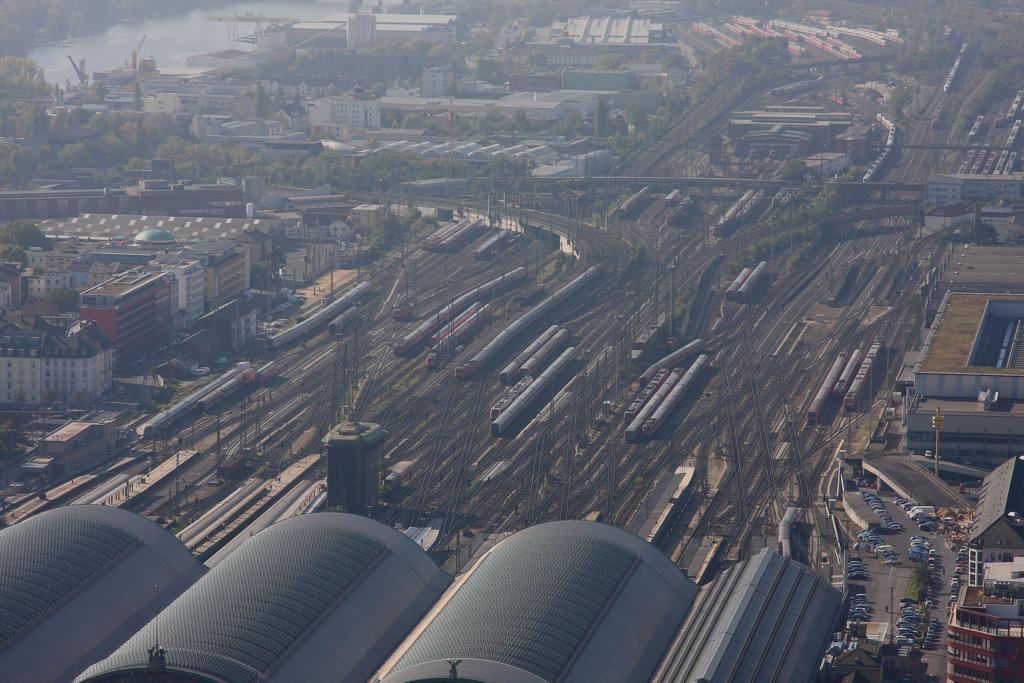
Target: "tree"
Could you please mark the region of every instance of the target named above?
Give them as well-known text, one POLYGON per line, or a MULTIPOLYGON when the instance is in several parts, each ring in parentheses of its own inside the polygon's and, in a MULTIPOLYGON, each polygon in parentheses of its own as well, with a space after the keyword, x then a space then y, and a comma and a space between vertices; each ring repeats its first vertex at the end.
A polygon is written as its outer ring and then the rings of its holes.
POLYGON ((598 95, 596 106, 594 126, 594 132, 596 137, 603 138, 607 136, 608 121, 607 102, 603 96, 598 95))
POLYGON ((972 233, 972 241, 977 244, 986 245, 990 245, 998 243, 999 239, 998 231, 991 223, 979 221, 975 223, 972 233))
POLYGON ((558 125, 558 128, 563 135, 571 136, 576 134, 582 122, 582 118, 578 112, 570 111, 564 115, 558 125))
POLYGON ((22 220, 15 220, 0 227, 0 244, 14 244, 20 246, 23 250, 32 247, 39 247, 44 248, 48 247, 48 242, 45 237, 35 224, 30 221, 22 220))
POLYGON ((14 244, 0 244, 0 262, 16 262, 24 265, 27 261, 25 250, 14 244))
POLYGON ((32 178, 36 167, 36 160, 31 150, 24 146, 12 144, 0 143, 0 184, 5 184, 17 187, 22 187, 32 178))
POLYGON ((665 69, 678 70, 686 70, 689 66, 689 61, 683 54, 677 51, 673 51, 666 54, 661 60, 661 64, 665 69))
POLYGON ((807 164, 802 160, 791 159, 784 162, 780 167, 780 177, 785 181, 797 181, 804 178, 808 171, 807 164))
POLYGON ((50 128, 50 120, 44 109, 40 107, 33 107, 30 111, 30 128, 28 136, 35 139, 41 139, 48 136, 50 128))
POLYGON ((621 67, 623 63, 623 58, 619 55, 605 53, 597 56, 594 60, 594 69, 617 69, 621 67))
POLYGON ((78 310, 79 304, 79 293, 75 290, 67 288, 59 288, 49 294, 48 298, 57 308, 61 312, 70 312, 78 310))
POLYGON ((502 85, 508 80, 506 68, 504 63, 493 59, 480 59, 477 63, 475 73, 476 78, 481 81, 487 82, 496 85, 502 85))
POLYGON ((639 107, 631 106, 626 110, 625 114, 626 120, 630 128, 630 133, 637 133, 647 126, 647 116, 639 107))
POLYGON ((516 110, 511 118, 512 129, 516 132, 521 133, 526 133, 529 129, 529 122, 528 117, 523 110, 516 110))
POLYGON ((890 92, 887 104, 890 113, 895 119, 900 120, 904 119, 906 106, 911 102, 911 95, 909 89, 904 85, 901 84, 894 87, 890 92))
POLYGON ((252 284, 256 287, 262 289, 266 289, 271 286, 273 279, 273 264, 269 261, 260 261, 253 266, 252 271, 252 284))
POLYGON ((71 168, 92 168, 98 165, 84 142, 65 145, 58 154, 58 159, 62 167, 71 168))
POLYGON ((269 115, 271 107, 271 100, 266 90, 263 86, 262 82, 258 82, 255 96, 254 109, 257 116, 264 118, 269 115))
POLYGON ((539 53, 531 53, 528 58, 528 64, 532 69, 544 68, 549 64, 546 55, 539 53))
POLYGON ((278 85, 274 93, 272 104, 273 113, 275 114, 283 109, 287 105, 287 101, 285 95, 283 86, 278 85))
POLYGON ((427 58, 436 62, 440 62, 446 64, 450 63, 453 58, 454 53, 451 47, 443 43, 437 43, 429 48, 427 52, 427 58))
MULTIPOLYGON (((7 98, 20 98, 41 97, 46 95, 51 91, 45 80, 43 71, 39 64, 32 60, 27 58, 11 56, 0 56, 0 96, 7 98)), ((0 21, 6 21, 1 16, 0 21)))

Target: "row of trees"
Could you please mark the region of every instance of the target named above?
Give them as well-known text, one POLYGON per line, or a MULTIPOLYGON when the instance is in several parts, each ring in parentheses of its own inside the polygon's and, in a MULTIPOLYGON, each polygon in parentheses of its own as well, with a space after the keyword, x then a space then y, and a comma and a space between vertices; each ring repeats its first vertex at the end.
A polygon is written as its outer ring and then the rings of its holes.
POLYGON ((0 137, 31 139, 37 143, 34 149, 21 145, 0 143, 0 187, 23 188, 35 174, 57 174, 69 168, 108 169, 115 172, 122 168, 147 168, 149 161, 141 161, 158 155, 160 149, 173 138, 188 136, 188 126, 169 115, 149 115, 142 117, 129 113, 94 115, 80 109, 52 118, 48 116, 42 106, 21 102, 0 102, 0 137), (97 131, 97 136, 57 148, 47 145, 48 134, 68 126, 80 126, 97 131))

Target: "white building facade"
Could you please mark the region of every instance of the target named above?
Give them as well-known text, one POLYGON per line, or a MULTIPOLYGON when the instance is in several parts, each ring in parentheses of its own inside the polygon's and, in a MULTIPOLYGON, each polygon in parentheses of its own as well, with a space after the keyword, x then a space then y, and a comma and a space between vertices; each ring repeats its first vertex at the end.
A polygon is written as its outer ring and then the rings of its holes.
POLYGON ((34 329, 19 325, 9 324, 0 330, 0 404, 38 404, 58 401, 77 402, 95 400, 111 388, 113 375, 113 348, 93 324, 80 322, 72 325, 67 331, 40 322, 34 329))
POLYGON ((202 264, 197 260, 179 260, 162 262, 158 259, 154 264, 155 269, 170 273, 174 276, 177 293, 177 309, 173 319, 177 328, 189 328, 204 314, 205 274, 202 264))
POLYGON ((320 99, 309 104, 309 122, 311 129, 344 127, 353 130, 377 129, 381 128, 381 100, 377 98, 363 98, 348 96, 333 96, 320 99))

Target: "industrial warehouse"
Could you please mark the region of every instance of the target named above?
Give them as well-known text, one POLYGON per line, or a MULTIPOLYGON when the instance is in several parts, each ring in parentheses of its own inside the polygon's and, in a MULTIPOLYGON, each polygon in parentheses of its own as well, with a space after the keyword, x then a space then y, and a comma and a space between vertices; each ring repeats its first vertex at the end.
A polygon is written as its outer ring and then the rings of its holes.
POLYGON ((1021 346, 1024 335, 1024 295, 992 295, 946 291, 938 310, 933 325, 914 368, 914 394, 908 407, 906 432, 908 448, 920 453, 935 448, 936 439, 932 420, 937 410, 944 415, 941 444, 944 456, 982 464, 997 465, 1024 447, 1024 350, 1021 346))

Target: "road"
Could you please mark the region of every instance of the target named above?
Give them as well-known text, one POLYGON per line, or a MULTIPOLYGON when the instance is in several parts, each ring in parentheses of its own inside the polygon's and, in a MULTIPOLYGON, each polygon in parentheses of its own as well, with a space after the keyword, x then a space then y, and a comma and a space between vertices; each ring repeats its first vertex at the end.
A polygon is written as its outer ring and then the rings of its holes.
MULTIPOLYGON (((892 545, 900 560, 900 565, 888 567, 883 564, 880 554, 854 550, 863 559, 869 579, 862 583, 851 583, 851 592, 865 592, 874 611, 872 617, 874 623, 869 624, 869 631, 879 634, 879 639, 891 643, 889 636, 892 632, 889 623, 895 621, 895 616, 891 620, 890 601, 896 615, 900 611, 899 600, 903 598, 916 564, 908 558, 907 552, 913 535, 923 535, 938 552, 939 561, 932 582, 932 593, 937 605, 925 611, 925 619, 936 618, 943 624, 947 623, 946 596, 950 577, 955 564, 955 552, 949 547, 945 536, 934 533, 923 533, 904 511, 894 503, 894 495, 883 493, 879 496, 895 521, 903 525, 906 530, 895 534, 881 534, 883 542, 892 545)), ((945 670, 946 630, 943 626, 939 643, 935 649, 920 651, 921 659, 926 664, 928 674, 944 680, 945 670)), ((856 490, 848 491, 847 495, 860 497, 856 490)))

